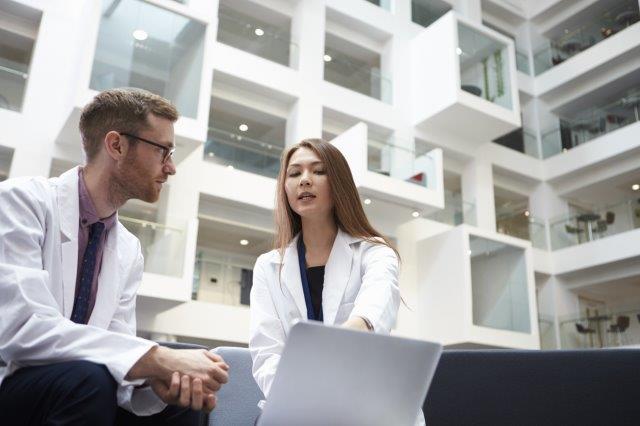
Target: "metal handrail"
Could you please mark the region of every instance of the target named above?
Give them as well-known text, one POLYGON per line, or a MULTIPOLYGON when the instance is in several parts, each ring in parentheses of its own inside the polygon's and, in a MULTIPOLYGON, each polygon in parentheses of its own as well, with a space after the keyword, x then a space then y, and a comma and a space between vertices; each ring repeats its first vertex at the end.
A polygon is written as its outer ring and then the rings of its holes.
POLYGON ((2 71, 6 72, 10 74, 16 75, 22 77, 23 79, 27 79, 29 74, 21 71, 10 68, 0 65, 0 71, 2 71))
MULTIPOLYGON (((614 204, 611 204, 594 207, 591 211, 596 212, 602 212, 612 210, 619 206, 632 204, 637 200, 633 199, 625 199, 624 201, 618 202, 614 204)), ((550 227, 560 223, 570 221, 576 220, 582 213, 575 213, 577 214, 565 215, 560 215, 553 217, 548 220, 550 227)))
POLYGON ((153 229, 159 228, 177 232, 182 234, 185 230, 178 228, 158 223, 139 219, 123 216, 118 215, 118 220, 120 221, 127 222, 136 224, 141 225, 144 227, 150 226, 153 229))
POLYGON ((292 45, 297 46, 295 42, 291 41, 291 37, 284 37, 283 34, 273 31, 269 28, 271 25, 267 23, 257 22, 251 22, 247 20, 243 21, 233 16, 223 13, 219 13, 218 16, 219 20, 226 20, 234 23, 246 28, 250 28, 250 26, 255 26, 260 25, 262 30, 264 33, 261 37, 267 36, 271 39, 281 41, 288 44, 292 45))
MULTIPOLYGON (((250 151, 270 157, 279 159, 284 147, 274 145, 235 133, 212 127, 208 127, 208 131, 221 138, 214 141, 220 143, 247 151, 250 151), (273 153, 268 151, 274 151, 273 153)), ((213 141, 213 139, 208 136, 207 141, 213 141)))

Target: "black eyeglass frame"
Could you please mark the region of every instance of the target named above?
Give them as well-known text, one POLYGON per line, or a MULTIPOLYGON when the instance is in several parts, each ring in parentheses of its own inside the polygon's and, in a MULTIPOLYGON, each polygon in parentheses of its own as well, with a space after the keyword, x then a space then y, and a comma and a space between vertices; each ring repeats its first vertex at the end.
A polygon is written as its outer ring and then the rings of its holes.
POLYGON ((175 152, 176 148, 170 148, 162 144, 145 139, 138 136, 123 132, 119 132, 118 135, 126 136, 140 141, 162 149, 163 149, 164 153, 162 160, 162 164, 165 165, 175 152))

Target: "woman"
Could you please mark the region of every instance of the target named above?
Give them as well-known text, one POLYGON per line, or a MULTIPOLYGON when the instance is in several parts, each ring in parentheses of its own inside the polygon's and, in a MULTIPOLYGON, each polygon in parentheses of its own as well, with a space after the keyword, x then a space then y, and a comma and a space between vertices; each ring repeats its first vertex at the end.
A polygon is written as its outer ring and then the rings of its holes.
POLYGON ((277 182, 276 217, 276 248, 258 258, 254 270, 251 298, 251 325, 249 346, 253 360, 253 374, 264 395, 268 396, 290 326, 298 319, 318 320, 330 325, 340 325, 354 329, 388 334, 395 324, 400 300, 398 284, 398 254, 369 223, 363 209, 347 162, 338 149, 321 139, 307 139, 289 148, 282 156, 281 167, 277 182))

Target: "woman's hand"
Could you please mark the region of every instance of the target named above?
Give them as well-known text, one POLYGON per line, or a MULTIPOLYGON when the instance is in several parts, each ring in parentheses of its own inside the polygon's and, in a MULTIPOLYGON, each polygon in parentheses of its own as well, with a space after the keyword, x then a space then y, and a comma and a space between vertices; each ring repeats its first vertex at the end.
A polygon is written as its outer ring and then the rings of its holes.
POLYGON ((361 317, 355 316, 350 318, 342 324, 343 327, 352 329, 360 331, 374 331, 368 326, 367 321, 361 317))

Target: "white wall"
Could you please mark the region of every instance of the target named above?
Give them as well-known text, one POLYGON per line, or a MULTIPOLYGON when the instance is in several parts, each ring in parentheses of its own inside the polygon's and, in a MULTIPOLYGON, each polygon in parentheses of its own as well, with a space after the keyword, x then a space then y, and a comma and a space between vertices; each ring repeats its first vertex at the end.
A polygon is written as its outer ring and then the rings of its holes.
MULTIPOLYGON (((613 176, 621 170, 634 171, 633 156, 640 143, 638 123, 560 155, 543 161, 493 147, 482 128, 494 126, 481 119, 474 127, 457 115, 446 130, 466 130, 467 137, 429 127, 414 128, 417 120, 459 101, 455 28, 452 23, 457 16, 476 24, 481 21, 481 1, 452 1, 455 11, 426 30, 410 22, 410 2, 396 1, 394 13, 363 2, 303 0, 293 3, 275 0, 261 4, 291 16, 291 35, 299 48, 292 67, 285 67, 215 41, 217 1, 192 0, 186 5, 160 0, 152 2, 208 23, 201 77, 197 119, 179 121, 175 129, 178 141, 189 141, 177 171, 158 206, 158 222, 183 227, 197 216, 200 193, 269 211, 274 207, 275 180, 202 161, 202 143, 206 137, 212 80, 215 73, 238 82, 241 88, 227 86, 224 95, 253 106, 259 97, 263 106, 270 104, 277 116, 287 118, 287 144, 322 135, 323 109, 375 126, 402 146, 411 147, 416 136, 444 149, 444 154, 461 166, 463 199, 475 203, 480 230, 491 233, 495 228, 493 185, 493 167, 511 171, 530 184, 531 214, 547 219, 568 210, 560 195, 586 184, 613 176), (327 13, 346 21, 337 25, 357 33, 361 42, 380 51, 382 70, 392 81, 392 102, 384 103, 323 81, 323 60, 327 13), (444 34, 439 43, 420 43, 440 31, 444 34)), ((19 0, 23 3, 43 11, 22 113, 0 110, 0 145, 15 149, 10 176, 48 175, 53 157, 78 163, 82 158, 76 130, 78 109, 92 96, 88 88, 100 15, 100 2, 77 2, 73 7, 61 0, 19 0)), ((452 287, 442 287, 445 294, 468 278, 462 269, 451 268, 465 253, 459 244, 450 245, 444 240, 424 250, 417 242, 450 228, 421 220, 404 222, 397 230, 383 217, 372 217, 372 222, 386 223, 385 232, 396 234, 404 263, 400 286, 411 309, 401 308, 397 333, 415 337, 446 336, 449 326, 470 313, 452 316, 449 306, 436 306, 423 292, 435 282, 424 282, 420 274, 442 264, 450 269, 434 281, 452 283, 452 287), (425 322, 426 312, 439 320, 425 322)), ((640 39, 637 27, 601 43, 574 61, 533 79, 532 101, 523 103, 525 122, 536 122, 540 131, 558 123, 554 112, 560 105, 631 70, 637 60, 633 55, 640 39)), ((247 342, 248 310, 196 302, 160 302, 154 297, 143 297, 140 304, 139 320, 142 330, 226 341, 247 342)), ((545 271, 558 274, 639 256, 635 233, 626 233, 585 246, 547 255, 545 271)), ((575 297, 554 275, 544 285, 541 297, 554 308, 544 311, 558 315, 570 314, 577 309, 575 297)), ((511 23, 517 39, 534 47, 538 42, 530 27, 541 25, 540 18, 557 20, 549 10, 558 0, 550 0, 529 6, 528 17, 536 16, 536 22, 511 23)), ((473 107, 480 114, 496 115, 489 107, 477 101, 473 107)), ((185 253, 185 267, 193 267, 194 250, 192 254, 185 253)), ((237 220, 254 223, 250 212, 237 220)), ((620 212, 614 227, 624 222, 620 212)), ((413 197, 410 192, 393 196, 413 197)), ((193 272, 186 271, 186 284, 193 272)))

